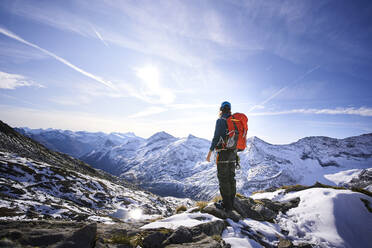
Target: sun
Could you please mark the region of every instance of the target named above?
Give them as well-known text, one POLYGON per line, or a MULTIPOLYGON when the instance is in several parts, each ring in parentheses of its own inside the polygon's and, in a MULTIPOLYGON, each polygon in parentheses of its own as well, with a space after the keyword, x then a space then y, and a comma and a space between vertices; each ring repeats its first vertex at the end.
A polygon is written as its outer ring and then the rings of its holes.
POLYGON ((159 80, 159 71, 157 67, 152 65, 147 65, 140 68, 136 69, 136 74, 139 78, 143 80, 149 90, 154 91, 158 91, 160 87, 159 80))

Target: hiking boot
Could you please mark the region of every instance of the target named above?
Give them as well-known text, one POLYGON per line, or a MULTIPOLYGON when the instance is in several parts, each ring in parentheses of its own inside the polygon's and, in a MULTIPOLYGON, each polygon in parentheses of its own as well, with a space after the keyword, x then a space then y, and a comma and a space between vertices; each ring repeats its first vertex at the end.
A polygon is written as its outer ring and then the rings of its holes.
POLYGON ((214 203, 214 204, 217 209, 224 210, 225 208, 224 209, 224 205, 222 201, 223 200, 219 200, 219 201, 214 203))

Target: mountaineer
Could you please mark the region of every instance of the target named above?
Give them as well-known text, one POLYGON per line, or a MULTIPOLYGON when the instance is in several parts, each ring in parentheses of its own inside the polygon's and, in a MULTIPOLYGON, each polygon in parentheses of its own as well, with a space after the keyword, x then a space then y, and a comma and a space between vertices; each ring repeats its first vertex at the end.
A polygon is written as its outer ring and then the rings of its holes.
POLYGON ((239 166, 239 159, 237 152, 245 149, 246 145, 247 124, 248 118, 243 114, 239 113, 231 114, 231 104, 225 100, 220 107, 219 119, 217 120, 213 139, 206 159, 209 163, 213 151, 216 150, 217 154, 216 160, 217 166, 217 175, 219 182, 220 193, 222 197, 222 201, 216 203, 216 208, 225 209, 226 212, 232 211, 236 192, 236 187, 235 172, 236 166, 239 166))

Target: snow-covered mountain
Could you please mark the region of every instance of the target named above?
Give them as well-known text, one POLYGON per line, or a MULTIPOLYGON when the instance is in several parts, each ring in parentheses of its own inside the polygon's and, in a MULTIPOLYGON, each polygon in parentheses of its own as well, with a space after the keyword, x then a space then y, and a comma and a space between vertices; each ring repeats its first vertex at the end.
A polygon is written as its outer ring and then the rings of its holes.
POLYGON ((318 181, 325 184, 338 185, 349 182, 352 178, 346 176, 334 178, 334 174, 342 172, 346 175, 352 169, 355 177, 365 169, 372 168, 372 133, 359 136, 351 137, 343 139, 337 139, 325 137, 307 137, 288 145, 272 145, 265 142, 254 136, 248 140, 248 148, 241 154, 242 168, 239 173, 239 177, 246 180, 241 180, 242 185, 240 186, 243 192, 247 192, 282 185, 299 184, 310 185, 318 181))
POLYGON ((141 190, 137 187, 121 179, 100 170, 95 169, 84 163, 67 155, 49 150, 40 144, 18 133, 0 120, 0 219, 13 220, 47 219, 86 220, 105 222, 115 222, 116 218, 127 219, 134 218, 132 213, 141 209, 140 218, 150 218, 171 215, 179 204, 191 205, 192 201, 187 199, 180 199, 169 197, 163 198, 146 191, 141 190))
MULTIPOLYGON (((347 185, 353 178, 357 178, 365 169, 372 168, 372 133, 343 139, 336 139, 325 137, 308 137, 287 145, 272 145, 256 137, 252 137, 247 140, 247 148, 244 152, 240 153, 241 169, 236 171, 237 187, 238 191, 247 195, 255 191, 285 185, 299 184, 311 185, 317 181, 328 184, 337 185, 347 185)), ((132 135, 128 137, 118 145, 97 147, 80 157, 87 163, 115 174, 160 195, 184 197, 191 197, 195 199, 209 199, 218 193, 218 181, 216 175, 216 165, 204 161, 210 145, 210 141, 190 135, 185 138, 176 138, 164 132, 159 132, 147 139, 143 139, 132 135)), ((365 184, 367 188, 371 183, 367 180, 365 184)), ((47 131, 39 133, 46 135, 47 131)))
MULTIPOLYGON (((350 190, 317 183, 311 186, 294 185, 255 194, 250 198, 240 195, 235 198, 233 212, 226 212, 216 208, 213 202, 198 202, 170 197, 163 198, 137 188, 131 184, 66 155, 51 151, 34 141, 21 135, 0 121, 0 247, 198 247, 203 248, 218 247, 222 248, 263 247, 368 247, 371 242, 371 192, 356 189, 350 190), (182 204, 178 209, 175 215, 174 210, 182 204)), ((239 190, 244 192, 245 180, 251 183, 251 187, 268 187, 292 180, 298 182, 308 182, 316 178, 339 184, 349 181, 348 185, 370 189, 372 170, 369 165, 370 159, 371 134, 341 140, 319 137, 306 138, 292 144, 281 146, 270 145, 257 138, 250 138, 248 149, 241 154, 243 168, 238 171, 239 190), (243 178, 245 172, 247 176, 254 175, 258 180, 243 178), (268 165, 274 168, 270 171, 268 165)), ((153 174, 152 180, 159 183, 158 188, 173 187, 183 194, 207 194, 214 191, 214 185, 208 189, 209 178, 215 179, 215 165, 203 162, 205 154, 204 149, 209 147, 209 142, 193 136, 181 139, 162 132, 126 148, 124 144, 105 151, 119 162, 126 158, 134 164, 123 164, 121 168, 125 177, 136 176, 133 180, 141 184, 153 174), (206 186, 206 191, 200 186, 196 188, 198 184, 206 186)))
POLYGON ((101 132, 91 132, 79 131, 75 132, 68 130, 63 130, 48 128, 50 129, 32 129, 25 127, 21 128, 15 128, 16 131, 35 140, 44 145, 50 149, 68 154, 74 157, 78 158, 94 150, 100 150, 106 148, 113 147, 124 143, 133 138, 140 139, 133 133, 121 133, 113 132, 108 134, 101 132))

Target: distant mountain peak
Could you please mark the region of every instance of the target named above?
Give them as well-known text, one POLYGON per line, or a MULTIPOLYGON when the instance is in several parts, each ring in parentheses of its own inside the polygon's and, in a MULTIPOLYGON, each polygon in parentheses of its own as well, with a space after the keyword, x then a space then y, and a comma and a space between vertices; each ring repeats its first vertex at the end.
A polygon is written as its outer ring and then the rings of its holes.
POLYGON ((175 137, 169 134, 164 131, 160 131, 162 132, 158 132, 153 135, 146 140, 151 141, 164 140, 169 139, 174 139, 175 137))
POLYGON ((252 137, 247 138, 247 143, 262 143, 271 145, 271 144, 261 139, 256 136, 252 136, 252 137))
POLYGON ((191 134, 189 134, 187 138, 188 139, 192 139, 199 138, 191 134))

